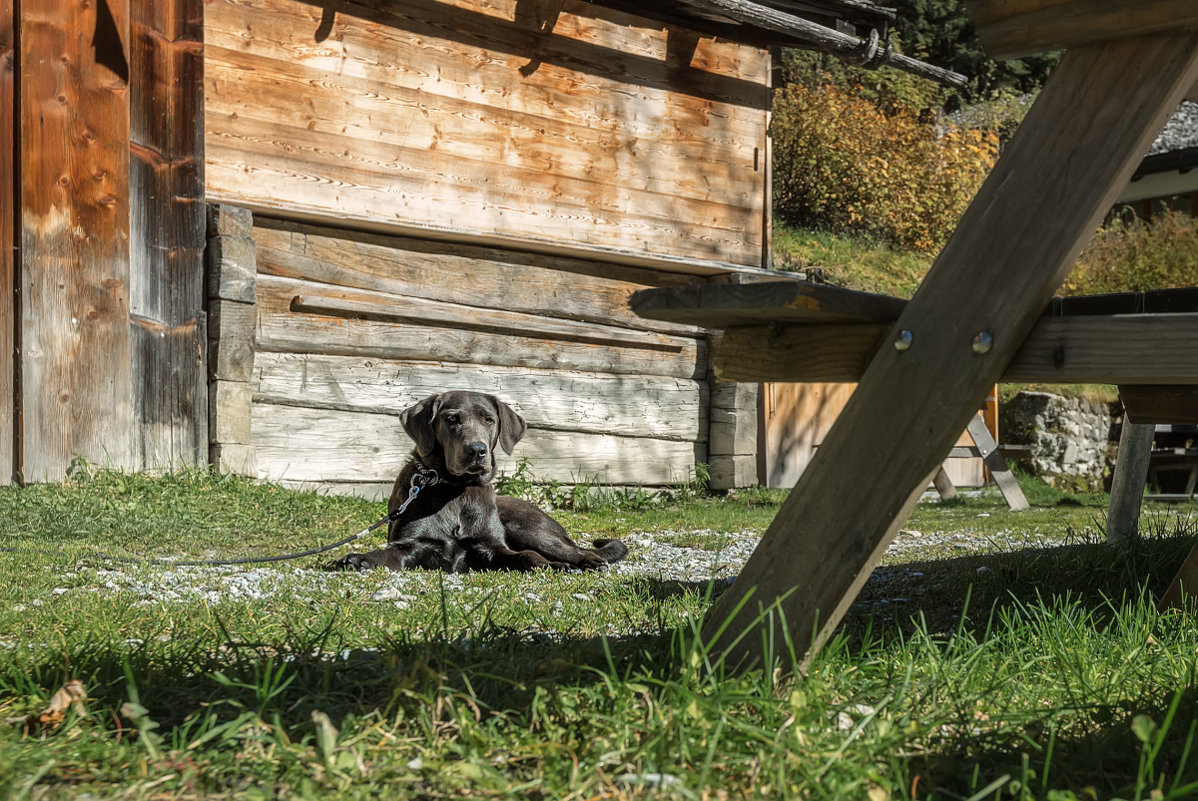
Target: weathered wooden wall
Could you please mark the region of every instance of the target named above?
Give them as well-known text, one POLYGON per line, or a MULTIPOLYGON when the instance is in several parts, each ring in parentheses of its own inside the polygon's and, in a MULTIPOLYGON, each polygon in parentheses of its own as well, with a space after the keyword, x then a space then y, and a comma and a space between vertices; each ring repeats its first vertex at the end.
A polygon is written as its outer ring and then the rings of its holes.
MULTIPOLYGON (((634 289, 696 280, 680 274, 506 250, 365 233, 257 217, 252 228, 256 277, 250 404, 227 379, 227 400, 214 401, 214 454, 247 431, 251 454, 232 449, 261 478, 372 496, 383 495, 412 448, 396 413, 428 395, 455 388, 494 393, 525 417, 530 429, 512 457, 500 461, 509 474, 526 457, 534 477, 568 483, 664 485, 689 480, 697 461, 706 460, 709 416, 706 333, 695 327, 641 320, 629 312, 626 298, 634 289)), ((227 342, 236 353, 244 323, 234 321, 227 300, 213 326, 222 339, 212 348, 222 366, 227 342)), ((240 251, 223 240, 231 269, 239 272, 240 251)), ((227 358, 244 366, 246 355, 227 358)))
POLYGON ((21 1, 19 114, 21 129, 20 243, 19 404, 21 412, 21 474, 25 480, 47 480, 61 477, 74 456, 81 455, 97 463, 132 464, 133 391, 129 319, 129 140, 128 67, 121 35, 128 30, 128 0, 109 0, 88 4, 49 0, 21 1))
POLYGON ((0 246, 0 476, 33 481, 60 479, 75 458, 126 469, 167 468, 202 462, 206 456, 202 253, 203 243, 202 110, 202 0, 97 0, 83 3, 60 0, 26 0, 0 9, 0 113, 5 121, 0 146, 5 165, 0 178, 0 246))
POLYGON ((768 54, 759 49, 695 36, 579 0, 567 0, 548 18, 541 15, 560 4, 518 0, 362 0, 353 4, 268 0, 208 0, 205 6, 208 199, 291 216, 343 219, 385 231, 457 236, 467 234, 487 243, 520 243, 527 248, 628 260, 655 258, 674 263, 713 262, 762 266, 767 197, 765 160, 768 54))

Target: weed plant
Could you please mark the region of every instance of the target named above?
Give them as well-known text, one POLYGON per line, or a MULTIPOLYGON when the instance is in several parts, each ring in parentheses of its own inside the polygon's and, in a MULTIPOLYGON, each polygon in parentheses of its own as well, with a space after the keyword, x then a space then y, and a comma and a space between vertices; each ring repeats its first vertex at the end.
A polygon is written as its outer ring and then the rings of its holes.
MULTIPOLYGON (((703 616, 722 585, 670 583, 609 572, 445 575, 430 572, 330 574, 313 559, 267 568, 187 568, 107 561, 97 551, 145 557, 276 552, 336 539, 378 518, 378 504, 310 494, 199 472, 157 477, 79 470, 66 484, 0 489, 0 574, 0 798, 191 798, 871 799, 1181 799, 1198 797, 1197 731, 1198 622, 1192 614, 1156 612, 1154 599, 1198 534, 1196 507, 1149 508, 1141 536, 1120 551, 1102 544, 1102 507, 1040 497, 1031 511, 1013 514, 994 496, 920 505, 839 631, 803 673, 789 651, 771 670, 730 671, 702 642, 703 616)), ((556 513, 571 532, 581 537, 693 531, 762 531, 785 494, 751 489, 717 498, 679 492, 640 513, 616 503, 556 513)), ((719 548, 719 538, 695 537, 695 546, 719 548)))

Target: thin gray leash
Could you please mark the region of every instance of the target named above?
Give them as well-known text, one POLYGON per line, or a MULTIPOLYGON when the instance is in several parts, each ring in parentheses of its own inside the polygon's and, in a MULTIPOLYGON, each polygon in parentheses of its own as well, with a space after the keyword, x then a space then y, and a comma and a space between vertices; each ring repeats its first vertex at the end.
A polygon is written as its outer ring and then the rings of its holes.
MULTIPOLYGON (((266 563, 293 560, 326 552, 353 542, 369 534, 378 528, 399 518, 408 507, 416 498, 422 489, 438 483, 439 477, 435 471, 423 468, 413 475, 407 498, 398 508, 369 526, 350 536, 336 542, 317 548, 283 555, 217 560, 175 560, 164 558, 142 558, 118 557, 102 552, 90 554, 105 560, 122 563, 158 564, 172 566, 222 566, 266 563)), ((26 549, 14 547, 2 547, 1 551, 18 552, 26 549)), ((36 549, 40 553, 51 553, 43 549, 36 549)))

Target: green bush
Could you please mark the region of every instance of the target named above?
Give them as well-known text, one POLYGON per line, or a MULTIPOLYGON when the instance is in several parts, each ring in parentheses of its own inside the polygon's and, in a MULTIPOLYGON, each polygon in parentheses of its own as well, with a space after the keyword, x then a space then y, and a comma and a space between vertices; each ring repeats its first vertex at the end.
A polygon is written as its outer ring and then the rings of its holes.
POLYGON ((782 219, 793 224, 839 232, 864 234, 917 250, 935 250, 945 241, 997 157, 998 140, 994 133, 939 125, 905 102, 878 103, 878 97, 862 97, 863 87, 845 89, 829 84, 813 87, 808 80, 783 87, 775 94, 773 112, 774 169, 775 208, 782 219))
POLYGON ((1061 290, 1062 294, 1092 294, 1127 291, 1134 291, 1198 285, 1198 221, 1185 214, 1167 213, 1147 223, 1136 220, 1129 222, 1116 221, 1101 229, 1083 251, 1061 290))

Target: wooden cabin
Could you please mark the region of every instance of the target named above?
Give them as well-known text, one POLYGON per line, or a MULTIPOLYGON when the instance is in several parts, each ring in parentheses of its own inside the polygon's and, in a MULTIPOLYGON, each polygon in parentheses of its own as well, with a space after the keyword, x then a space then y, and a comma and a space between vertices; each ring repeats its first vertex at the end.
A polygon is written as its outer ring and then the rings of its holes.
POLYGON ((212 462, 220 469, 307 487, 381 496, 411 448, 396 413, 427 394, 460 387, 495 393, 521 412, 531 428, 505 469, 526 458, 533 476, 561 482, 652 486, 684 481, 704 462, 718 488, 756 483, 757 384, 720 384, 711 377, 707 328, 641 319, 628 309, 628 295, 641 288, 751 280, 769 268, 769 111, 772 46, 787 44, 852 54, 875 63, 900 60, 884 44, 889 11, 861 2, 490 0, 361 0, 352 4, 293 0, 23 0, 0 10, 0 366, 0 480, 60 479, 76 459, 129 469, 162 469, 212 462))

